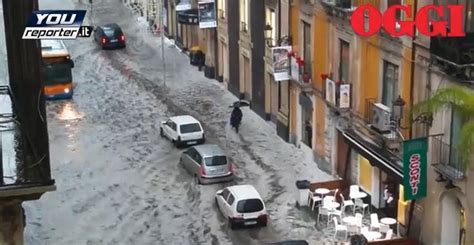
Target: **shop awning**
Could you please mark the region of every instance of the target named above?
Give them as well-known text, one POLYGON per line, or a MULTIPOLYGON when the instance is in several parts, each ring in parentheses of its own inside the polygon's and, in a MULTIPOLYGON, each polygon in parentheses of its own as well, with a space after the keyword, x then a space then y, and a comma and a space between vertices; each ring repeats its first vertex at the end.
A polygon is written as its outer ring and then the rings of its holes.
POLYGON ((370 163, 375 166, 380 168, 392 176, 397 178, 401 183, 403 180, 403 164, 401 160, 393 154, 384 149, 383 148, 372 143, 360 136, 353 130, 347 130, 342 133, 347 143, 362 156, 369 160, 370 163))

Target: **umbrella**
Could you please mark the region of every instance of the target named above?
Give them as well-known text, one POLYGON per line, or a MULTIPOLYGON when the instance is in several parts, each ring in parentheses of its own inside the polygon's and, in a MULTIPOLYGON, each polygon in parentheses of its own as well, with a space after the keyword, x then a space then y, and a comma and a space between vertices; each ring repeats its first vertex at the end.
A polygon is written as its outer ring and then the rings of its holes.
POLYGON ((230 108, 237 107, 241 107, 250 106, 250 102, 245 100, 238 100, 240 101, 236 101, 230 106, 229 106, 230 108))

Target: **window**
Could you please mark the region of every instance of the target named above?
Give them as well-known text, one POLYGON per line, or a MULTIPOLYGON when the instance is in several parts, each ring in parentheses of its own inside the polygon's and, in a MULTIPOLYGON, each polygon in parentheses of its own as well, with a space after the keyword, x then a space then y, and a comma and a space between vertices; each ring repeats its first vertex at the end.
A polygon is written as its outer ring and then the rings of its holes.
POLYGON ((230 206, 231 205, 234 203, 235 199, 233 195, 231 194, 230 194, 228 199, 227 202, 230 206))
POLYGON ((248 7, 248 0, 240 0, 240 14, 241 30, 246 32, 248 29, 249 18, 248 7))
POLYGON ((390 108, 392 108, 393 102, 398 96, 399 91, 398 90, 398 86, 399 68, 398 66, 386 61, 384 61, 383 68, 383 84, 382 99, 382 103, 390 108))
POLYGON ((212 157, 206 157, 204 161, 206 166, 219 166, 226 165, 227 163, 227 157, 225 156, 214 156, 212 157))
POLYGON ((289 94, 289 82, 287 81, 282 81, 278 82, 278 111, 283 114, 283 115, 288 116, 288 112, 289 110, 288 106, 289 94))
POLYGON ((186 133, 201 132, 201 128, 199 124, 197 123, 194 123, 190 124, 185 124, 180 126, 180 132, 184 134, 186 133))
POLYGON ((342 40, 340 40, 340 50, 339 59, 340 63, 339 64, 339 80, 343 81, 344 83, 348 83, 349 81, 349 65, 350 59, 349 55, 350 49, 349 43, 342 40))
POLYGON ((197 151, 193 148, 190 148, 190 149, 186 151, 186 153, 190 158, 194 160, 196 159, 196 155, 198 155, 197 151))
POLYGON ((311 45, 311 25, 303 21, 302 23, 303 27, 303 39, 304 43, 303 48, 304 71, 310 78, 312 74, 312 66, 311 45))
POLYGON ((218 0, 218 12, 219 18, 224 19, 226 18, 226 1, 228 0, 218 0))
POLYGON ((226 188, 225 188, 222 193, 222 195, 225 201, 226 200, 227 200, 230 193, 230 191, 226 188))
POLYGON ((245 199, 247 200, 242 200, 237 203, 237 212, 242 213, 250 213, 257 212, 263 210, 263 206, 264 208, 262 201, 258 199, 245 199))
POLYGON ((276 27, 277 29, 276 17, 274 9, 266 8, 266 25, 267 25, 271 26, 272 30, 271 31, 271 46, 275 46, 276 44, 277 36, 277 32, 276 27))
MULTIPOLYGON (((387 2, 387 9, 392 6, 395 5, 403 5, 402 0, 386 0, 387 2)), ((396 18, 397 20, 401 20, 402 14, 401 16, 402 12, 399 10, 397 10, 396 14, 396 18)))

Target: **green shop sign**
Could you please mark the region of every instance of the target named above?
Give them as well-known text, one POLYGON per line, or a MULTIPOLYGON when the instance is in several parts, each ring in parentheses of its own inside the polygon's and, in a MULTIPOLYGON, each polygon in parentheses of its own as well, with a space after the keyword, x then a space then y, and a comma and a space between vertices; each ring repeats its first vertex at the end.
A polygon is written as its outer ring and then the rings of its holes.
POLYGON ((403 159, 404 179, 403 183, 404 187, 404 199, 408 201, 409 200, 415 200, 420 199, 426 196, 427 190, 427 157, 428 141, 426 137, 420 138, 404 141, 403 146, 403 159))

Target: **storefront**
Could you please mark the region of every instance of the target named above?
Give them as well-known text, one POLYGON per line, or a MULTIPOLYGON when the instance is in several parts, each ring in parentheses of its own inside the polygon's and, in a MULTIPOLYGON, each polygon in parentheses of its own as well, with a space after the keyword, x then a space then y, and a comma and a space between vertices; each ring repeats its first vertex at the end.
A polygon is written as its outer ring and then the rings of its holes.
POLYGON ((349 129, 342 131, 338 131, 338 138, 343 140, 338 140, 338 148, 342 149, 346 149, 347 153, 338 152, 338 155, 344 157, 338 157, 336 169, 339 175, 353 184, 359 185, 362 190, 368 194, 368 198, 364 201, 370 204, 386 216, 396 218, 401 224, 405 225, 407 220, 405 218, 408 202, 403 200, 403 163, 401 159, 385 149, 365 135, 353 129, 349 129))
POLYGON ((176 42, 177 45, 184 50, 188 50, 195 46, 199 45, 199 41, 198 34, 199 30, 198 13, 198 9, 188 9, 190 10, 178 11, 177 14, 177 19, 176 42))

